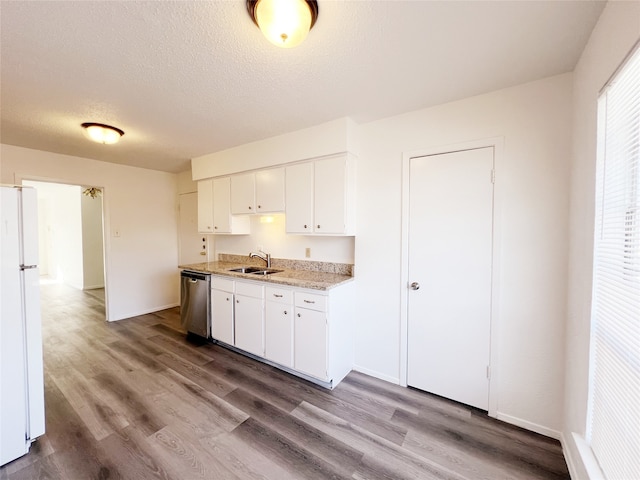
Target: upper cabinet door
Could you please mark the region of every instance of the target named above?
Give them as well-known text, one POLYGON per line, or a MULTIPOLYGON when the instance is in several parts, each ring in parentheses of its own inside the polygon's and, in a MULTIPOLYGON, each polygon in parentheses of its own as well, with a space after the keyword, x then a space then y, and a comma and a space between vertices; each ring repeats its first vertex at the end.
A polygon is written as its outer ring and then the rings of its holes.
POLYGON ((251 214, 256 213, 255 202, 255 176, 253 172, 248 174, 237 175, 231 176, 231 213, 235 215, 240 214, 251 214))
POLYGON ((214 226, 213 233, 218 234, 250 234, 250 217, 245 215, 235 216, 231 214, 231 177, 222 177, 213 179, 213 222, 214 226))
POLYGON ((214 203, 213 215, 214 233, 231 233, 230 204, 230 177, 224 177, 222 178, 217 178, 213 180, 213 205, 214 203))
POLYGON ((285 209, 285 172, 284 168, 274 168, 255 172, 255 186, 256 208, 256 213, 262 213, 283 212, 285 209))
POLYGON ((286 217, 286 233, 313 233, 313 206, 314 202, 313 193, 313 163, 309 162, 286 167, 285 173, 286 217))
POLYGON ((314 172, 314 190, 315 194, 314 211, 314 233, 319 234, 346 234, 346 207, 347 193, 346 189, 347 169, 346 156, 340 157, 316 161, 314 172))
POLYGON ((203 233, 214 233, 213 225, 214 227, 213 212, 213 179, 200 180, 197 185, 198 220, 198 232, 203 233))

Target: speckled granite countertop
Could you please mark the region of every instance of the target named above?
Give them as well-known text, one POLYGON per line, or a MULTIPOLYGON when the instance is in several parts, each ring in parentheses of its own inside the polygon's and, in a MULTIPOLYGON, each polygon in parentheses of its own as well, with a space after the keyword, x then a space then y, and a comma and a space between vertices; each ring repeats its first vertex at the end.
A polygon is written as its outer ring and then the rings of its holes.
POLYGON ((333 264, 325 262, 310 262, 273 259, 271 269, 283 270, 280 272, 261 276, 229 271, 232 269, 250 265, 264 267, 264 262, 258 261, 241 256, 220 254, 218 261, 184 265, 178 265, 182 269, 213 274, 248 280, 261 281, 267 283, 319 290, 328 290, 354 279, 351 274, 353 270, 352 265, 340 264, 333 264))

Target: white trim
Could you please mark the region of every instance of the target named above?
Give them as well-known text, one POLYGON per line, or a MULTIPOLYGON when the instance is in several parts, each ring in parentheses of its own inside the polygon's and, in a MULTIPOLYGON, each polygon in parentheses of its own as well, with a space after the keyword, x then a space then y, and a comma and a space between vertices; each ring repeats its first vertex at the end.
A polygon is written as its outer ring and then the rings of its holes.
POLYGON ((499 295, 502 210, 502 192, 499 179, 502 166, 504 151, 504 137, 493 137, 484 139, 447 145, 431 147, 415 151, 404 152, 402 166, 401 223, 401 259, 400 288, 400 335, 399 384, 407 387, 408 339, 408 311, 409 257, 409 186, 410 159, 414 158, 489 147, 494 147, 494 168, 496 175, 494 186, 493 221, 493 240, 491 312, 491 331, 490 335, 491 349, 490 353, 491 375, 489 381, 489 416, 497 418, 498 413, 499 357, 498 353, 499 337, 499 295))
POLYGON ((560 440, 562 448, 563 454, 569 473, 571 479, 579 479, 580 477, 576 468, 575 461, 568 444, 567 439, 562 431, 560 440))
POLYGON ((562 435, 560 431, 554 430, 544 426, 516 417, 498 412, 495 418, 505 422, 525 429, 557 440, 561 440, 562 435))
POLYGON ((400 378, 394 377, 363 367, 357 365, 353 365, 352 370, 358 372, 362 373, 367 375, 393 384, 400 385, 400 378))
POLYGON ((181 304, 178 303, 166 304, 168 305, 154 307, 150 309, 137 312, 133 312, 114 319, 108 319, 109 322, 114 321, 118 321, 128 319, 135 317, 153 313, 164 310, 177 307, 181 304))
POLYGON ((561 441, 563 452, 571 478, 577 480, 606 480, 604 475, 589 445, 582 435, 572 432, 569 437, 565 436, 562 432, 560 441, 561 441))

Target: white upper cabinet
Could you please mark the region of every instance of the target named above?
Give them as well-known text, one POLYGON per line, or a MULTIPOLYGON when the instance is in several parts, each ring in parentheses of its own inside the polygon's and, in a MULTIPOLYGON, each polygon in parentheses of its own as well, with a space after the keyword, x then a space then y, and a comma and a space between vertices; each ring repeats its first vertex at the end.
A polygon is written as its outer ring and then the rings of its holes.
POLYGON ((286 233, 296 233, 338 235, 355 235, 355 177, 354 173, 355 167, 353 158, 346 154, 340 156, 286 167, 286 233))
POLYGON ((314 232, 321 234, 347 234, 347 160, 344 156, 335 158, 314 162, 314 232))
POLYGON ((304 163, 286 167, 286 208, 285 212, 286 216, 286 233, 313 233, 313 207, 314 203, 313 180, 313 163, 304 163))
POLYGON ((251 214, 256 213, 255 204, 255 173, 247 173, 249 174, 233 175, 231 178, 231 213, 235 215, 240 214, 251 214))
POLYGON ((198 231, 201 233, 213 233, 213 183, 212 179, 198 181, 197 188, 198 216, 198 231))
POLYGON ((243 214, 266 213, 281 212, 285 210, 284 200, 285 202, 284 168, 273 168, 245 174, 235 175, 231 177, 231 211, 233 215, 243 214))
POLYGON ((281 212, 285 211, 285 172, 284 168, 274 168, 272 169, 262 170, 255 173, 255 187, 256 209, 257 213, 266 213, 281 212))
POLYGON ((230 177, 213 178, 213 233, 220 234, 250 234, 250 226, 249 217, 243 216, 236 217, 232 215, 230 202, 231 198, 230 194, 231 181, 230 177))

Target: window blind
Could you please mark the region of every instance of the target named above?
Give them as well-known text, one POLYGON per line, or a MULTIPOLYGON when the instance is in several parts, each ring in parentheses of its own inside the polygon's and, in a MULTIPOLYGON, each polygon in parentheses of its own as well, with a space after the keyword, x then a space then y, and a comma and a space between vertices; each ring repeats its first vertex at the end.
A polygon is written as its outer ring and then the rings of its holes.
POLYGON ((598 138, 598 159, 596 175, 596 223, 594 250, 594 274, 592 310, 588 440, 607 480, 625 480, 640 479, 640 48, 633 54, 607 87, 599 99, 598 138))

